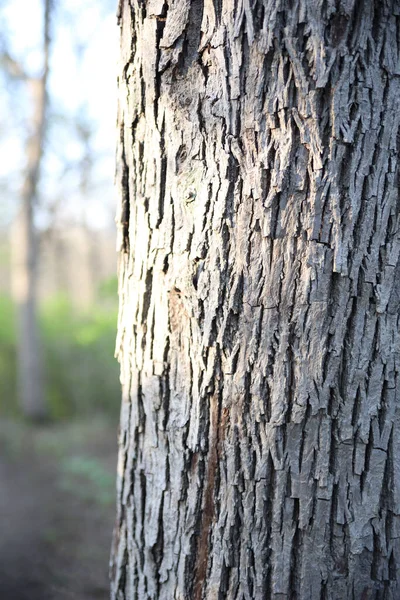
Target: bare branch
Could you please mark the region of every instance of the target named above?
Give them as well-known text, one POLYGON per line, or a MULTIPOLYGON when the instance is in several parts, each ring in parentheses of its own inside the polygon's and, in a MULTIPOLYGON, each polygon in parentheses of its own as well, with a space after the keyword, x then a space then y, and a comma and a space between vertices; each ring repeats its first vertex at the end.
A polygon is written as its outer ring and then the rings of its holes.
POLYGON ((8 51, 3 49, 0 55, 0 65, 6 72, 11 78, 27 81, 31 80, 31 78, 26 72, 23 67, 21 63, 11 56, 8 51))

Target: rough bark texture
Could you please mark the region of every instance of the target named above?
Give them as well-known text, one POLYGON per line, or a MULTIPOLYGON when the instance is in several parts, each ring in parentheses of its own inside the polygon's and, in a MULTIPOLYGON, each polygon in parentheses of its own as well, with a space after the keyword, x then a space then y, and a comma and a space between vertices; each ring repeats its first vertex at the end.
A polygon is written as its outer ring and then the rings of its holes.
POLYGON ((400 599, 400 461, 399 364, 400 249, 399 194, 400 2, 385 0, 213 0, 121 0, 120 7, 121 44, 118 160, 120 275, 119 353, 123 391, 118 487, 118 512, 112 564, 112 598, 120 600, 322 599, 400 599))

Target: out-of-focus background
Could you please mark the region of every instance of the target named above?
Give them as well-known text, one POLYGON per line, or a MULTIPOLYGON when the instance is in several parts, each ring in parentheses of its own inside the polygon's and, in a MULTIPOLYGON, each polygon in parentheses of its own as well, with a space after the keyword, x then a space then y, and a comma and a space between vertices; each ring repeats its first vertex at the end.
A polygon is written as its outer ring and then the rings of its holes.
POLYGON ((117 315, 117 292, 113 189, 116 99, 116 68, 118 37, 115 15, 115 0, 0 0, 0 457, 0 600, 26 600, 108 598, 107 570, 114 516, 117 425, 120 399, 119 368, 114 356, 117 315))

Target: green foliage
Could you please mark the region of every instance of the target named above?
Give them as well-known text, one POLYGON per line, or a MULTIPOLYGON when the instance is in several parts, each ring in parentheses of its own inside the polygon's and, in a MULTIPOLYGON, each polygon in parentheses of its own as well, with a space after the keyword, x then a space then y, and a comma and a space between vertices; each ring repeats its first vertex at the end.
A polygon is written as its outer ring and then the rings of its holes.
POLYGON ((15 320, 15 312, 13 304, 11 300, 4 296, 0 296, 0 414, 9 416, 16 415, 17 411, 15 399, 16 397, 16 348, 15 341, 16 337, 15 320))
POLYGON ((98 293, 99 297, 102 301, 106 301, 111 302, 114 304, 117 297, 118 289, 118 280, 117 276, 113 276, 103 281, 99 286, 98 293))
MULTIPOLYGON (((105 291, 100 290, 98 303, 86 311, 75 309, 64 296, 49 299, 41 308, 40 325, 45 366, 46 398, 51 418, 58 419, 75 416, 88 416, 100 413, 115 415, 119 410, 120 387, 119 382, 119 369, 114 356, 117 316, 115 281, 104 283, 105 291)), ((0 414, 15 414, 16 400, 16 343, 14 309, 11 300, 0 296, 0 414)))
POLYGON ((114 352, 117 319, 116 310, 100 305, 91 308, 90 312, 75 312, 65 298, 57 298, 47 303, 42 313, 42 326, 47 377, 47 390, 48 402, 51 414, 55 419, 73 415, 87 415, 93 412, 109 412, 113 414, 118 411, 119 401, 119 385, 118 366, 113 356, 114 352))

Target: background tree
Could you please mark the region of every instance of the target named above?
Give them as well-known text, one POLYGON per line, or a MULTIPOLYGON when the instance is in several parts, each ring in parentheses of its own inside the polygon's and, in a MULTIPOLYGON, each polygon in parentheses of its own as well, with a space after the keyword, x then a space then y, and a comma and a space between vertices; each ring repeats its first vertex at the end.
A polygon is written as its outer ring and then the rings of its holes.
POLYGON ((26 143, 26 162, 21 191, 21 199, 18 213, 13 225, 11 240, 12 256, 12 288, 17 310, 18 394, 22 410, 25 415, 32 418, 43 418, 46 414, 43 379, 42 352, 39 335, 37 307, 38 255, 38 238, 35 226, 34 216, 37 209, 39 184, 48 118, 48 84, 50 44, 51 0, 45 0, 43 7, 43 28, 42 57, 43 61, 40 76, 30 78, 24 71, 22 66, 7 54, 3 55, 5 62, 9 65, 10 71, 14 70, 16 76, 24 80, 30 86, 32 111, 26 143))
POLYGON ((119 187, 120 305, 118 348, 123 389, 118 486, 118 514, 112 564, 112 599, 302 599, 399 598, 400 527, 399 319, 400 277, 398 101, 400 90, 399 3, 395 0, 381 2, 245 1, 128 2, 120 1, 121 50, 119 88, 117 183, 119 187))
MULTIPOLYGON (((14 407, 18 396, 20 411, 27 416, 40 417, 47 411, 52 416, 69 411, 77 396, 91 396, 77 384, 77 371, 83 371, 83 361, 79 359, 82 343, 75 338, 75 323, 66 328, 61 321, 98 321, 104 307, 99 286, 115 272, 112 181, 114 168, 112 142, 115 123, 112 117, 113 93, 106 90, 112 86, 112 35, 107 53, 99 49, 99 38, 110 33, 114 16, 109 0, 86 2, 84 6, 61 0, 53 3, 35 0, 26 7, 23 0, 4 1, 0 6, 0 79, 5 93, 1 96, 0 141, 0 302, 3 314, 15 308, 16 336, 13 327, 13 318, 3 316, 7 331, 0 327, 0 413, 14 407), (48 324, 54 337, 57 321, 61 337, 68 331, 67 350, 61 338, 56 347, 48 338, 48 324), (62 363, 71 376, 65 376, 59 366, 54 374, 55 363, 62 363), (68 393, 60 390, 60 383, 71 381, 68 393), (102 84, 97 69, 100 55, 102 66, 102 84), (10 340, 15 347, 11 353, 8 345, 10 340), (58 412, 62 404, 69 409, 58 412), (57 303, 59 308, 57 318, 54 309, 57 303), (15 307, 10 302, 11 290, 15 307), (25 20, 19 19, 24 10, 25 20), (66 316, 66 304, 70 305, 66 316)), ((108 363, 112 362, 112 349, 108 348, 108 363)), ((90 379, 92 367, 84 362, 90 379)), ((111 313, 108 328, 113 327, 111 313)))

